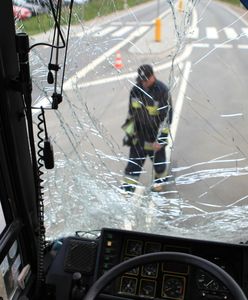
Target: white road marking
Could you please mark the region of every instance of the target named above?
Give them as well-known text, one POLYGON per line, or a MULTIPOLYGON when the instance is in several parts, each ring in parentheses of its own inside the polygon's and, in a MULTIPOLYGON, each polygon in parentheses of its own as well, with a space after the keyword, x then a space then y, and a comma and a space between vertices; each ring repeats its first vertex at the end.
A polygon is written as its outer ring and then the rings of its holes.
MULTIPOLYGON (((99 85, 103 84, 107 84, 113 82, 123 80, 128 80, 132 78, 136 78, 137 76, 137 72, 129 72, 131 73, 120 74, 106 78, 101 79, 84 83, 81 84, 77 84, 77 88, 82 88, 86 87, 99 85)), ((184 52, 180 56, 176 57, 175 62, 174 60, 174 65, 176 65, 183 61, 185 61, 190 55, 192 51, 192 47, 191 45, 187 45, 184 52)), ((170 61, 166 63, 159 66, 154 66, 154 68, 153 68, 155 72, 160 71, 167 69, 171 67, 171 63, 170 61)), ((69 87, 68 85, 68 89, 71 89, 70 85, 69 87)))
POLYGON ((244 34, 248 37, 248 28, 247 27, 243 27, 242 30, 244 34))
POLYGON ((129 22, 125 22, 124 24, 121 22, 112 22, 111 25, 118 26, 132 26, 136 27, 143 26, 149 26, 153 24, 155 22, 151 21, 152 22, 146 21, 127 21, 129 22))
POLYGON ((227 44, 214 44, 214 46, 216 49, 220 49, 218 48, 223 49, 229 49, 233 48, 233 45, 227 44))
POLYGON ((193 39, 198 39, 199 35, 199 27, 190 27, 190 28, 187 34, 187 37, 193 39))
POLYGON ((240 50, 241 49, 245 50, 248 49, 248 45, 239 45, 237 46, 240 50))
POLYGON ((191 68, 191 61, 186 61, 184 69, 182 79, 177 98, 175 104, 173 116, 173 121, 171 125, 171 138, 169 142, 168 147, 166 147, 167 151, 167 161, 170 161, 171 154, 171 150, 174 142, 175 142, 176 135, 181 114, 182 109, 186 91, 188 80, 190 74, 191 68))
POLYGON ((221 114, 221 117, 229 117, 227 118, 232 117, 241 117, 242 116, 243 118, 243 113, 238 113, 234 114, 221 114))
POLYGON ((214 27, 206 27, 206 35, 208 39, 218 39, 219 35, 218 37, 218 32, 216 28, 214 27))
POLYGON ((223 29, 228 39, 233 40, 238 38, 238 35, 236 31, 232 28, 227 27, 223 29))
POLYGON ((118 30, 112 34, 112 37, 119 37, 130 31, 133 27, 134 26, 126 26, 118 30))
POLYGON ((198 48, 209 48, 210 45, 207 43, 193 43, 192 46, 198 48))
MULTIPOLYGON (((215 40, 219 38, 219 33, 216 27, 206 27, 206 35, 205 39, 215 39, 215 40)), ((223 28, 223 30, 227 38, 227 39, 232 40, 238 39, 239 35, 234 28, 230 27, 225 27, 227 28, 223 28)), ((192 39, 198 39, 199 37, 199 27, 195 26, 196 27, 191 26, 187 34, 187 38, 192 39)), ((248 38, 248 28, 243 26, 241 35, 245 34, 248 38)))
POLYGON ((115 30, 117 28, 114 26, 109 26, 105 28, 104 29, 93 34, 93 37, 102 37, 115 30))
POLYGON ((78 80, 82 78, 88 73, 94 69, 94 68, 105 60, 111 55, 120 49, 124 46, 129 43, 135 38, 141 35, 146 32, 149 28, 148 26, 142 26, 133 32, 125 39, 120 42, 93 61, 85 67, 79 71, 73 76, 64 83, 64 89, 68 90, 69 89, 73 89, 73 87, 77 82, 78 80))
POLYGON ((98 31, 101 30, 101 27, 97 26, 93 27, 91 29, 83 30, 82 31, 75 34, 74 36, 77 37, 81 38, 86 35, 86 36, 98 30, 98 31))

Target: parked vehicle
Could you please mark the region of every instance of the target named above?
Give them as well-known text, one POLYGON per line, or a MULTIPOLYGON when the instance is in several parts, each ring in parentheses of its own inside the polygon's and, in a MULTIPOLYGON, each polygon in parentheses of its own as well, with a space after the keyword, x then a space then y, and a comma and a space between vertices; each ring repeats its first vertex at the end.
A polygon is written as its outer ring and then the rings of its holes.
POLYGON ((35 15, 46 13, 49 11, 47 6, 36 3, 31 3, 30 1, 24 0, 13 0, 13 4, 23 8, 25 8, 29 9, 32 13, 33 17, 35 15))
MULTIPOLYGON (((85 4, 89 2, 89 0, 75 0, 74 3, 77 4, 82 5, 80 4, 85 4)), ((64 4, 69 5, 71 2, 71 0, 64 0, 64 4)))
POLYGON ((20 20, 24 20, 30 18, 32 16, 32 12, 27 8, 14 5, 13 6, 13 11, 15 19, 20 20))

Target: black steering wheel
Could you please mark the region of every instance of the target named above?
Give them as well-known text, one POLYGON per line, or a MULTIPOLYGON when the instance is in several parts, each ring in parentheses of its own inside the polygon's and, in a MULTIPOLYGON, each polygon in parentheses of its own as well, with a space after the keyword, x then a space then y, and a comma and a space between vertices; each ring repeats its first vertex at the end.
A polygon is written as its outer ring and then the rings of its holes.
POLYGON ((84 300, 92 300, 112 281, 117 277, 131 269, 137 266, 152 263, 164 261, 170 261, 189 264, 200 268, 210 273, 223 283, 228 288, 234 299, 239 300, 247 300, 246 296, 240 287, 232 277, 226 272, 221 268, 215 264, 205 259, 192 255, 184 253, 174 252, 155 252, 138 256, 122 262, 115 266, 105 273, 93 284, 84 298, 84 300))

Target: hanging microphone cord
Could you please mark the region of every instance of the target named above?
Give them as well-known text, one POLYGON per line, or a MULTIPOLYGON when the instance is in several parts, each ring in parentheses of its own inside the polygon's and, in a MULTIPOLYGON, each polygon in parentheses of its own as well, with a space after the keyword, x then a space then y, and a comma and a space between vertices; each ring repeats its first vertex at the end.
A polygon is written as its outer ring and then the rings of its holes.
MULTIPOLYGON (((65 72, 66 63, 68 48, 69 40, 69 36, 71 25, 72 12, 73 4, 73 0, 71 0, 71 2, 69 8, 69 16, 67 34, 66 38, 66 42, 64 42, 65 51, 63 63, 63 70, 61 82, 61 87, 60 92, 57 91, 58 83, 58 71, 60 70, 59 61, 59 48, 60 50, 59 44, 61 32, 59 29, 61 25, 61 16, 62 0, 58 1, 56 15, 54 10, 54 14, 57 21, 55 25, 53 39, 53 44, 54 46, 56 42, 56 46, 52 47, 51 51, 50 60, 48 67, 49 71, 48 73, 47 80, 49 84, 54 84, 54 91, 52 97, 52 109, 57 109, 59 104, 61 103, 63 99, 62 97, 65 72), (56 49, 55 54, 55 62, 53 65, 52 61, 54 52, 53 49, 56 49), (54 77, 53 75, 52 71, 54 71, 54 77)), ((49 0, 50 2, 53 0, 49 0)))

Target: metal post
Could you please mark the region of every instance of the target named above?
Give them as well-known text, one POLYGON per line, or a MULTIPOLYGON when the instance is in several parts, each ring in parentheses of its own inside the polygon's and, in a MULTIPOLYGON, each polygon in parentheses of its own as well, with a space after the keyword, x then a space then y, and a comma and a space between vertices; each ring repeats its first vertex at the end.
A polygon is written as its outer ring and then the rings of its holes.
POLYGON ((155 21, 155 40, 156 42, 160 42, 161 40, 161 20, 159 16, 160 12, 160 0, 157 0, 157 19, 155 21))
POLYGON ((184 4, 183 6, 183 0, 179 0, 178 6, 178 10, 179 12, 183 12, 183 8, 184 4))

